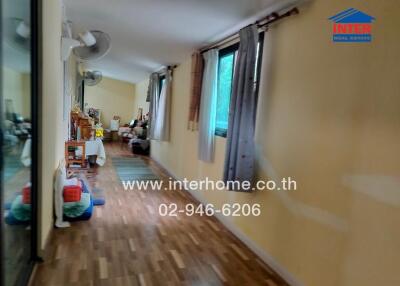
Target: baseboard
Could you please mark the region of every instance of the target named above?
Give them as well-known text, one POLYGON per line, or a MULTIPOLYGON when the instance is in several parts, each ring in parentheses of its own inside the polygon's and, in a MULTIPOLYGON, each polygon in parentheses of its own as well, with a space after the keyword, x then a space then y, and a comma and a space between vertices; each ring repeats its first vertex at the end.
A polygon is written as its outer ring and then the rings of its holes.
MULTIPOLYGON (((277 262, 275 258, 258 245, 252 240, 239 228, 230 220, 225 216, 220 213, 216 213, 214 216, 231 232, 250 249, 257 255, 270 267, 286 281, 289 285, 294 286, 306 286, 301 282, 285 268, 277 262)), ((199 191, 185 190, 190 194, 198 201, 203 204, 209 203, 202 195, 199 191)), ((176 175, 175 175, 156 159, 151 155, 152 160, 156 162, 170 177, 176 180, 179 180, 176 175)))
POLYGON ((37 263, 35 263, 35 266, 34 264, 33 269, 27 285, 28 286, 33 286, 34 284, 35 278, 37 271, 37 263))
POLYGON ((45 241, 42 249, 42 245, 38 245, 38 256, 39 260, 45 260, 49 255, 49 251, 51 240, 54 234, 55 227, 54 226, 54 219, 52 219, 51 225, 52 225, 45 239, 45 241))
MULTIPOLYGON (((305 286, 297 279, 285 268, 281 265, 268 253, 247 236, 247 235, 230 220, 225 216, 220 213, 214 215, 221 223, 241 241, 248 247, 258 256, 270 267, 286 281, 289 285, 294 286, 305 286)), ((204 204, 208 203, 202 195, 197 191, 185 190, 192 195, 195 199, 204 204)))

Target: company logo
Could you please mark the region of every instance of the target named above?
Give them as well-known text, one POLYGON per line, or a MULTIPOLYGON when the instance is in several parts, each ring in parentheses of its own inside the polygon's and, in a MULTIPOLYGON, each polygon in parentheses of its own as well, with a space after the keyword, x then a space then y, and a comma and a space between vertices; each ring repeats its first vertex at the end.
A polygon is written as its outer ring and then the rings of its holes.
POLYGON ((371 31, 372 31, 371 24, 375 19, 375 18, 353 8, 350 8, 333 16, 328 19, 333 21, 333 42, 371 42, 372 38, 371 31))

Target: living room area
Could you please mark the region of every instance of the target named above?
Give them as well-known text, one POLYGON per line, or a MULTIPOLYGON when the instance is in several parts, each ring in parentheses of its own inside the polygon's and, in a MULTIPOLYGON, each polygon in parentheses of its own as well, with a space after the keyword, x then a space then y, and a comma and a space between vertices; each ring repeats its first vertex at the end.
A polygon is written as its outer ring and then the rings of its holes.
MULTIPOLYGON (((93 138, 89 135, 91 131, 84 131, 86 135, 84 139, 91 139, 100 138, 104 143, 109 142, 119 142, 120 144, 129 146, 131 150, 137 154, 146 155, 150 155, 150 142, 148 138, 149 104, 145 97, 148 87, 148 80, 137 84, 104 76, 101 71, 82 71, 82 78, 78 72, 79 82, 79 86, 74 105, 75 109, 73 112, 80 114, 87 118, 90 122, 90 128, 93 129, 93 138)), ((78 67, 78 71, 82 68, 78 67)))

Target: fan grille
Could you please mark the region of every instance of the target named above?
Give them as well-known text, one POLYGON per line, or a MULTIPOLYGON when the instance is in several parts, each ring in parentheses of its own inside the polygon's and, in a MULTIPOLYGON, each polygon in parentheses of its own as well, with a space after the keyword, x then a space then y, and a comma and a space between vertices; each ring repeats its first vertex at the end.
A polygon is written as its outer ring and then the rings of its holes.
POLYGON ((12 47, 19 50, 24 52, 29 51, 31 47, 31 43, 30 38, 24 38, 17 34, 17 29, 18 25, 24 20, 17 18, 9 18, 5 20, 4 26, 4 30, 5 38, 7 42, 12 47))
POLYGON ((101 31, 90 31, 90 33, 92 33, 96 40, 96 44, 92 46, 88 47, 86 46, 74 48, 73 52, 75 56, 79 58, 82 61, 91 61, 99 59, 106 55, 109 51, 111 47, 109 35, 101 31))
POLYGON ((84 73, 84 80, 86 85, 91 86, 97 85, 102 79, 102 73, 99 71, 88 71, 84 73))

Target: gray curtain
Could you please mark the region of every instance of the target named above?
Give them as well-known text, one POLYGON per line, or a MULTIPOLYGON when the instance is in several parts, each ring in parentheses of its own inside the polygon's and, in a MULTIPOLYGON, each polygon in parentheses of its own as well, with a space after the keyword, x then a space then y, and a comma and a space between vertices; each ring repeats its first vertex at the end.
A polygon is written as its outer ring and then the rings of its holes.
POLYGON ((149 118, 149 123, 148 121, 149 129, 149 137, 150 139, 154 139, 154 135, 156 118, 158 110, 160 92, 159 91, 159 74, 157 73, 152 73, 150 76, 148 91, 148 98, 150 99, 149 118))
POLYGON ((234 180, 243 181, 252 181, 254 176, 254 134, 257 104, 257 96, 255 88, 255 75, 256 63, 257 45, 259 37, 256 25, 252 25, 241 30, 239 34, 240 38, 240 43, 234 76, 234 80, 230 104, 229 119, 224 175, 224 181, 230 181, 234 180))

